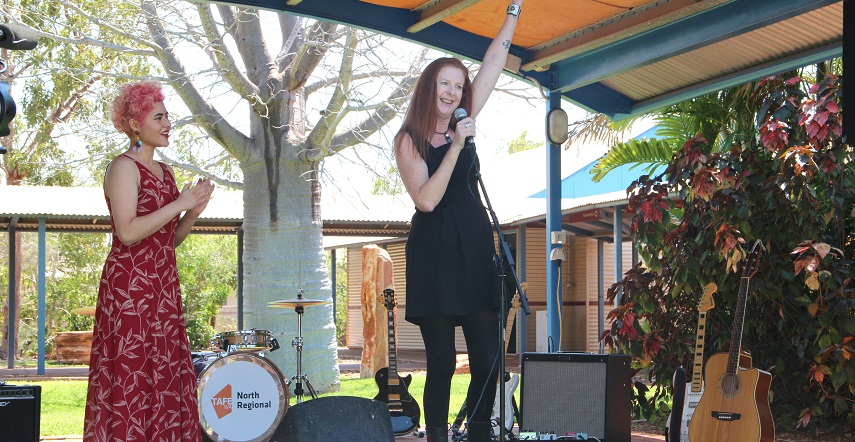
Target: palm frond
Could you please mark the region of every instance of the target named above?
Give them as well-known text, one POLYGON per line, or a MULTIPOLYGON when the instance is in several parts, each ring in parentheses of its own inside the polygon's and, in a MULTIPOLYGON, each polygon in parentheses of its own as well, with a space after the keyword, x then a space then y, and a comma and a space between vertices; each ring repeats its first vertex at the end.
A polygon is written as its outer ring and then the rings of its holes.
POLYGON ((650 175, 659 167, 667 165, 673 156, 675 148, 666 141, 658 139, 649 139, 637 140, 633 139, 626 142, 617 143, 591 168, 592 180, 599 183, 607 173, 624 165, 633 164, 632 168, 647 164, 646 170, 650 175))

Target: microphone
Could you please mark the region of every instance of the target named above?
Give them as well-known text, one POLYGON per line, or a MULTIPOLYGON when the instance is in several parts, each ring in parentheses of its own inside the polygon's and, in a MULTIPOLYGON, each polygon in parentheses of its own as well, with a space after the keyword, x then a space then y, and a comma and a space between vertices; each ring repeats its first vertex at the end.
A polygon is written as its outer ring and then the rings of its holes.
POLYGON ((36 48, 38 41, 38 36, 33 29, 27 27, 22 25, 10 24, 0 24, 0 48, 16 50, 30 50, 36 48))
MULTIPOLYGON (((457 108, 454 112, 454 116, 457 121, 459 121, 467 117, 467 113, 465 109, 461 108, 457 108)), ((475 149, 474 136, 467 136, 465 139, 465 143, 464 148, 469 148, 470 146, 473 150, 475 149)))

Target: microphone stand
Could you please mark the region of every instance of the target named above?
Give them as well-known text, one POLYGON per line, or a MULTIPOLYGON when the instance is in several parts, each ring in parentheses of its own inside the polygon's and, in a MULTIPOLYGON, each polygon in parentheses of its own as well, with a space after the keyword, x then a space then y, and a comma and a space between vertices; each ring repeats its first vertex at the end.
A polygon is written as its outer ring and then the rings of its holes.
MULTIPOLYGON (((507 319, 507 307, 509 303, 507 292, 506 275, 504 263, 506 263, 514 280, 515 287, 520 295, 520 307, 527 316, 531 313, 525 296, 514 268, 515 263, 508 244, 505 240, 500 223, 494 211, 481 176, 479 167, 476 163, 475 175, 485 202, 487 210, 491 218, 498 241, 498 252, 494 257, 494 263, 498 268, 501 281, 500 324, 501 343, 500 348, 500 379, 498 387, 500 394, 499 399, 500 403, 499 416, 499 441, 504 442, 506 434, 505 421, 505 395, 504 380, 506 373, 506 363, 505 358, 506 354, 505 331, 507 319)), ((473 143, 471 154, 474 165, 476 157, 475 147, 473 143)))

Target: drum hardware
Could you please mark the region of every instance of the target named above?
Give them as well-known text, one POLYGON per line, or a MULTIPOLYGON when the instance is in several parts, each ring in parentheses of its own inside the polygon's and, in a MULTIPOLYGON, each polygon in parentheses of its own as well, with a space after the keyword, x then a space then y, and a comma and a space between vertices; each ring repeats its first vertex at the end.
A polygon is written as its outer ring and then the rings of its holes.
POLYGON ((293 307, 297 315, 297 336, 291 341, 296 350, 296 375, 286 382, 287 387, 296 381, 294 391, 297 403, 301 403, 303 395, 303 383, 305 383, 311 398, 316 399, 317 395, 314 389, 306 375, 302 373, 302 365, 301 365, 303 341, 302 334, 302 317, 305 306, 319 305, 329 303, 326 301, 313 299, 303 298, 303 290, 300 289, 296 298, 288 300, 275 301, 267 303, 269 307, 278 308, 289 308, 293 307))
POLYGON ((222 332, 218 333, 210 340, 209 349, 224 352, 229 354, 241 352, 262 353, 269 351, 274 351, 280 348, 277 340, 272 338, 272 334, 269 330, 252 329, 245 330, 222 332))

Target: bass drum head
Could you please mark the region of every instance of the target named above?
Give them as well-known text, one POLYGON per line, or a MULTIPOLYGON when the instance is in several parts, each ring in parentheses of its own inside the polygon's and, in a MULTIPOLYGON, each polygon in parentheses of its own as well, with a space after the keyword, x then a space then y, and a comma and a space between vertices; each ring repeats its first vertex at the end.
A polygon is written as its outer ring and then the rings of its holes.
POLYGON ((200 374, 198 380, 198 392, 199 412, 202 429, 212 441, 261 441, 269 439, 277 429, 288 407, 288 394, 281 371, 270 361, 258 355, 246 353, 236 353, 219 358, 210 363, 200 374))

